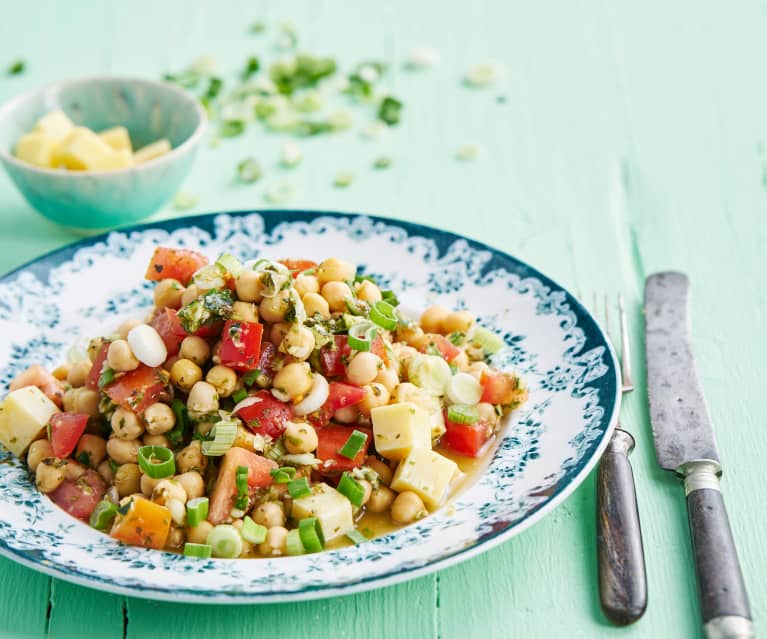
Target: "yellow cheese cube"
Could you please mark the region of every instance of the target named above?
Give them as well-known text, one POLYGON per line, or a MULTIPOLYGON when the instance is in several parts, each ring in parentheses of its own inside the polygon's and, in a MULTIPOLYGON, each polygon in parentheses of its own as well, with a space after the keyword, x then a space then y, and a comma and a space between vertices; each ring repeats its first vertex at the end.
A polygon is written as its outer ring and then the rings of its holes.
POLYGON ((57 152, 57 160, 69 169, 78 170, 97 170, 106 163, 113 152, 112 148, 91 130, 84 127, 76 127, 75 131, 63 142, 61 147, 57 152))
POLYGON ((168 140, 163 138, 142 148, 135 152, 134 157, 135 164, 141 164, 157 158, 167 153, 171 150, 171 146, 168 140))
POLYGON ((54 139, 42 132, 36 131, 23 135, 18 142, 15 151, 15 156, 22 161, 38 166, 48 168, 52 166, 52 162, 58 142, 54 139))
POLYGON ((441 402, 439 397, 411 383, 406 382, 398 384, 393 395, 397 402, 410 402, 422 408, 428 414, 432 440, 436 440, 446 432, 441 402))
POLYGON ((103 140, 114 150, 124 150, 126 149, 132 152, 132 146, 128 131, 124 126, 117 126, 101 132, 97 135, 103 140))
POLYGON ((324 483, 322 483, 313 487, 311 495, 293 500, 291 515, 295 519, 303 519, 309 517, 316 517, 320 526, 326 542, 343 535, 354 527, 352 511, 352 506, 349 500, 335 489, 324 483))
POLYGON ((443 504, 448 495, 451 482, 461 474, 456 463, 430 449, 413 449, 399 464, 391 483, 391 488, 399 492, 406 491, 412 491, 419 495, 426 505, 431 509, 437 508, 443 504))
POLYGON ((59 109, 50 112, 38 120, 33 129, 35 131, 43 133, 54 141, 61 141, 69 135, 73 131, 75 127, 73 123, 65 113, 59 109))
POLYGON ((375 447, 379 454, 389 459, 398 460, 404 457, 414 449, 431 449, 431 428, 429 416, 423 409, 411 402, 404 402, 373 408, 371 412, 375 447))
POLYGON ((130 149, 122 149, 118 150, 113 150, 111 154, 107 156, 99 163, 93 166, 93 170, 112 170, 128 168, 133 166, 133 155, 130 149))
POLYGON ((29 386, 12 391, 0 405, 0 442, 9 450, 18 457, 22 456, 31 442, 37 439, 46 427, 52 415, 59 412, 58 407, 35 386, 29 386))

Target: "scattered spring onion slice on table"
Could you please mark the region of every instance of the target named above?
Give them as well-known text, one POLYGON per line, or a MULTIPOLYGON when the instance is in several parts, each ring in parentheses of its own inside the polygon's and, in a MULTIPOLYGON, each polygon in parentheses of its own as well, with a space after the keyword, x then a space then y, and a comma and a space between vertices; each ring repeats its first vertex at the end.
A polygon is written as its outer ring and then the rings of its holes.
POLYGON ((413 49, 409 55, 405 66, 410 69, 419 70, 427 69, 439 63, 440 55, 436 48, 421 46, 413 49))
POLYGON ((173 209, 180 211, 189 210, 198 204, 198 197, 192 194, 183 192, 179 192, 174 196, 173 203, 173 209))
POLYGON ((144 446, 138 449, 138 463, 141 470, 143 472, 152 479, 158 479, 168 477, 175 474, 175 459, 172 451, 164 446, 144 446))
POLYGON ((183 554, 188 557, 192 557, 206 559, 212 557, 213 547, 209 544, 203 544, 188 542, 186 542, 184 546, 184 550, 183 554))
POLYGON ((260 163, 253 157, 247 158, 238 163, 237 168, 237 176, 240 182, 246 184, 250 184, 256 182, 262 177, 263 173, 260 163))
POLYGON ((338 492, 347 497, 353 506, 361 507, 365 491, 362 485, 359 484, 348 472, 344 472, 342 475, 337 487, 338 492))
POLYGON ((367 440, 367 436, 360 431, 355 429, 351 433, 342 448, 338 452, 338 454, 349 459, 354 459, 364 446, 367 440))
POLYGON ((377 334, 377 330, 373 323, 368 321, 363 320, 351 325, 348 330, 348 343, 351 348, 358 351, 369 351, 373 341, 377 334))
POLYGON ((297 499, 311 495, 311 489, 308 481, 306 477, 302 477, 297 479, 291 480, 288 484, 288 492, 293 499, 297 499))
POLYGON ((297 143, 289 140, 283 144, 281 152, 281 163, 283 167, 289 168, 293 168, 299 165, 303 159, 303 152, 297 143))
POLYGON ((212 547, 212 553, 215 557, 224 558, 233 558, 237 557, 241 554, 243 547, 242 538, 238 530, 230 525, 223 524, 215 526, 209 533, 206 540, 207 544, 212 547))
POLYGON ((101 531, 105 531, 109 529, 118 511, 117 505, 110 501, 106 500, 100 500, 90 515, 89 521, 90 525, 94 528, 101 531))
POLYGON ((292 184, 285 182, 278 182, 268 187, 264 194, 265 199, 272 204, 281 204, 289 201, 296 197, 297 191, 296 187, 292 184))
POLYGON ((203 521, 207 519, 209 508, 209 497, 199 497, 189 500, 186 505, 187 515, 187 523, 190 528, 193 528, 203 521))
POLYGON ((378 157, 374 160, 373 167, 374 169, 381 170, 389 168, 392 164, 392 161, 390 157, 382 155, 378 157))
POLYGON ((354 173, 346 171, 341 171, 343 172, 338 172, 334 178, 333 185, 339 188, 345 188, 349 186, 354 180, 354 173))
POLYGON ((7 71, 7 75, 19 75, 25 71, 26 64, 24 60, 19 59, 14 62, 9 66, 7 71))
POLYGON ((203 441, 201 446, 203 454, 209 456, 222 456, 230 449, 234 442, 237 432, 237 425, 233 422, 221 420, 214 425, 210 432, 213 439, 212 441, 203 441))
POLYGON ((465 144, 459 148, 456 154, 456 159, 467 162, 475 160, 478 156, 480 152, 480 147, 475 144, 465 144))
POLYGON ((324 540, 321 527, 316 517, 309 517, 299 521, 298 531, 302 545, 306 551, 312 553, 321 551, 324 546, 324 540))
POLYGON ((245 540, 252 544, 260 544, 264 542, 266 538, 267 530, 265 526, 258 524, 249 516, 245 516, 243 519, 243 524, 240 533, 245 540))
POLYGON ((476 424, 479 420, 479 413, 477 407, 464 404, 453 404, 448 407, 447 416, 451 422, 459 424, 476 424))
POLYGON ((469 86, 478 88, 492 85, 500 79, 504 73, 504 68, 502 64, 495 62, 477 64, 471 67, 464 77, 464 83, 469 86))

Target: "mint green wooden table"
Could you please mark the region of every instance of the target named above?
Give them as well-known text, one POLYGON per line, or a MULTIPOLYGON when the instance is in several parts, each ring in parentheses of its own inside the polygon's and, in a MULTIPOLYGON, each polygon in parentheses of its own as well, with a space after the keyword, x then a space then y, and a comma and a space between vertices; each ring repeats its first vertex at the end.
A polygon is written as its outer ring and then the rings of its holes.
MULTIPOLYGON (((756 0, 734 3, 598 1, 546 2, 345 1, 60 3, 52 0, 14 4, 0 23, 0 66, 23 56, 29 71, 16 78, 0 77, 0 100, 47 82, 78 75, 116 73, 156 76, 212 53, 224 66, 239 67, 247 54, 263 51, 271 39, 254 39, 245 29, 254 19, 294 22, 305 51, 335 55, 348 66, 366 58, 390 61, 394 70, 386 82, 406 102, 403 125, 378 142, 364 142, 353 132, 302 142, 307 159, 294 175, 303 192, 294 207, 363 211, 432 224, 485 241, 528 261, 573 290, 622 292, 628 300, 637 355, 642 355, 640 299, 644 276, 657 269, 678 268, 690 274, 694 288, 694 331, 700 371, 714 417, 726 471, 724 489, 758 628, 767 623, 767 552, 764 545, 767 493, 762 461, 767 445, 764 363, 767 352, 767 91, 762 79, 767 50, 767 14, 756 0), (504 62, 507 76, 494 90, 470 91, 459 86, 461 72, 472 63, 490 59, 504 62), (438 48, 443 58, 439 68, 418 75, 400 70, 411 47, 423 44, 438 48), (457 163, 453 153, 465 143, 478 143, 484 151, 474 163, 457 163), (358 179, 345 191, 331 187, 339 170, 355 170, 358 179), (367 167, 383 151, 395 160, 391 170, 376 173, 367 167)), ((680 485, 656 467, 649 428, 641 357, 637 357, 638 392, 626 398, 623 421, 638 434, 634 459, 648 563, 649 609, 639 624, 621 631, 608 625, 600 614, 596 592, 593 477, 556 511, 524 534, 465 564, 403 585, 335 600, 266 606, 212 607, 154 603, 75 587, 0 559, 0 637, 149 637, 370 638, 697 637, 699 620, 683 495, 680 485)), ((200 197, 195 211, 264 207, 263 190, 282 174, 275 166, 280 139, 256 132, 202 153, 184 190, 200 197), (267 178, 251 188, 233 184, 234 164, 246 154, 256 154, 267 167, 267 178)), ((47 223, 29 208, 4 175, 0 179, 0 271, 76 239, 47 223)))

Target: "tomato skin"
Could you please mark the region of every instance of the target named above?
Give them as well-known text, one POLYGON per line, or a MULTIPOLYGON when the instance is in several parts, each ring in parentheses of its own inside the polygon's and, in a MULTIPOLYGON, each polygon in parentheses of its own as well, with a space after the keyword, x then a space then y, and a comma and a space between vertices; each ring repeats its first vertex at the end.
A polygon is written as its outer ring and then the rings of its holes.
POLYGON ((317 263, 311 260, 299 259, 286 259, 277 261, 284 265, 292 272, 292 276, 294 279, 304 271, 311 269, 317 268, 317 263))
POLYGON ((259 367, 261 344, 263 333, 263 325, 259 323, 239 320, 226 320, 222 332, 221 344, 219 354, 222 364, 241 372, 249 371, 259 367))
POLYGON ((268 390, 260 390, 252 396, 258 398, 262 401, 244 407, 238 410, 236 414, 242 419, 244 423, 252 432, 263 435, 267 435, 275 439, 282 435, 286 427, 286 422, 293 418, 293 413, 289 405, 276 399, 268 390))
POLYGON ((326 377, 339 377, 345 375, 345 361, 347 361, 351 353, 351 349, 348 344, 348 339, 346 335, 334 335, 335 345, 327 345, 323 346, 320 352, 320 362, 323 373, 326 377))
POLYGON ((214 489, 210 499, 210 505, 208 518, 211 523, 218 524, 228 520, 233 506, 233 498, 237 495, 236 478, 237 466, 243 466, 248 469, 248 484, 251 494, 254 490, 269 486, 273 480, 269 471, 277 468, 277 464, 271 460, 239 447, 232 447, 224 455, 214 489))
POLYGON ((366 428, 331 425, 317 430, 319 444, 315 455, 323 462, 318 469, 321 473, 333 474, 345 471, 349 471, 356 467, 363 465, 371 439, 371 430, 366 428), (344 445, 354 430, 358 430, 366 435, 366 442, 354 459, 349 459, 337 453, 344 445))
POLYGON ((106 492, 107 485, 96 471, 88 469, 83 476, 76 480, 66 480, 55 490, 48 494, 52 501, 66 512, 79 519, 87 521, 96 504, 100 501, 106 492))
POLYGON ((110 342, 105 342, 99 350, 88 375, 85 386, 90 389, 98 391, 99 387, 98 383, 105 362, 107 358, 110 342))
POLYGON ((169 278, 174 279, 186 286, 196 271, 209 263, 207 257, 193 250, 176 248, 157 247, 154 252, 146 271, 145 276, 147 280, 157 281, 169 278))
POLYGON ((461 352, 461 350, 450 342, 445 336, 438 334, 425 334, 428 339, 426 346, 421 349, 421 352, 426 352, 429 346, 432 345, 438 350, 443 358, 449 363, 453 361, 461 352))
POLYGON ((176 310, 168 308, 158 309, 150 324, 158 333, 164 342, 168 352, 168 358, 178 354, 184 336, 177 334, 177 327, 180 323, 176 315, 176 310))
POLYGON ((140 414, 150 405, 156 402, 161 394, 165 391, 169 381, 169 373, 160 367, 152 368, 142 364, 138 368, 116 378, 113 382, 106 386, 103 390, 114 403, 140 414))
POLYGON ((442 443, 457 453, 467 456, 474 457, 481 455, 490 439, 492 435, 492 430, 490 426, 487 422, 481 420, 473 424, 461 424, 450 421, 445 413, 445 421, 446 431, 442 439, 442 443))
POLYGON ((177 316, 177 311, 173 309, 165 309, 171 329, 174 333, 182 339, 190 335, 201 337, 205 339, 216 336, 220 334, 223 322, 217 321, 208 326, 203 325, 195 332, 190 334, 186 332, 177 316))
POLYGON ((81 413, 66 412, 54 414, 51 418, 50 422, 51 434, 50 438, 53 452, 55 457, 60 458, 65 458, 70 456, 74 450, 87 425, 89 415, 81 413))
POLYGON ((308 416, 309 421, 316 427, 326 426, 330 421, 333 415, 336 411, 346 407, 353 406, 361 402, 365 396, 365 390, 360 387, 345 383, 333 381, 329 383, 329 391, 328 398, 321 408, 308 416))
POLYGON ((63 399, 64 389, 63 384, 48 371, 40 365, 32 365, 12 380, 9 387, 11 391, 28 386, 36 386, 53 402, 60 408, 63 406, 63 399))
POLYGON ((508 404, 513 402, 518 394, 517 381, 512 376, 496 371, 491 373, 483 372, 481 380, 483 391, 481 401, 493 404, 508 404))

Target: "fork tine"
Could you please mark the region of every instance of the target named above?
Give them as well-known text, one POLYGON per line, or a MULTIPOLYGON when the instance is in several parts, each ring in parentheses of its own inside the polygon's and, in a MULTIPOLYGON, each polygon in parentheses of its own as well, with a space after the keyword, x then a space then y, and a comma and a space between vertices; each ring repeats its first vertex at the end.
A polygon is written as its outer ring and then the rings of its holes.
POLYGON ((623 391, 625 392, 633 390, 634 386, 631 369, 631 354, 626 314, 624 304, 623 296, 619 294, 618 299, 620 328, 621 334, 621 372, 623 391))

